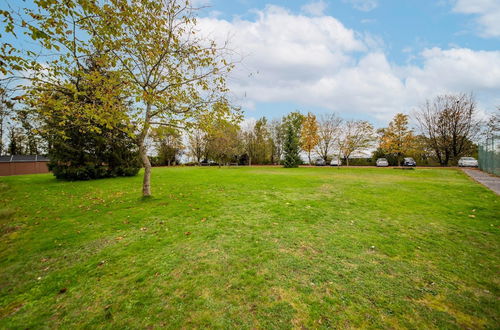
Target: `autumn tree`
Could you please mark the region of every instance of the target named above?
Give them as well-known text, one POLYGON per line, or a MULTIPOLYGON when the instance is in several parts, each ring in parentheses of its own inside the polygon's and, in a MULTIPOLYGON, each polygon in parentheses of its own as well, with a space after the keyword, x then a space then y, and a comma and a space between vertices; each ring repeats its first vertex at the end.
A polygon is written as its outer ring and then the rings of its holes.
POLYGON ((309 112, 304 118, 302 125, 301 132, 300 140, 301 148, 308 154, 308 158, 309 164, 312 164, 311 157, 311 153, 317 145, 319 140, 318 131, 318 124, 315 115, 309 112))
POLYGON ((249 166, 251 166, 255 158, 256 151, 255 132, 255 123, 251 122, 246 122, 241 129, 240 136, 244 153, 249 166))
POLYGON ((227 50, 201 35, 196 26, 196 13, 189 1, 173 0, 116 0, 98 9, 98 24, 90 31, 95 39, 107 46, 112 57, 124 75, 124 80, 128 83, 137 106, 137 111, 134 115, 137 141, 144 166, 143 196, 151 195, 150 181, 151 169, 145 142, 153 126, 185 127, 202 114, 209 113, 216 117, 231 115, 233 108, 228 106, 212 107, 214 103, 226 103, 224 95, 227 91, 226 76, 234 65, 229 63, 227 50))
POLYGON ((354 152, 366 150, 372 146, 375 139, 375 132, 373 126, 369 122, 361 120, 350 120, 345 122, 344 126, 342 128, 342 133, 338 143, 339 149, 346 161, 346 165, 349 166, 349 159, 354 152))
POLYGON ((126 176, 136 175, 140 168, 137 146, 127 117, 122 115, 129 111, 130 104, 127 100, 124 84, 118 79, 121 73, 111 70, 104 58, 96 55, 87 59, 85 65, 81 71, 74 71, 72 76, 67 80, 55 81, 46 84, 36 83, 25 96, 24 100, 30 113, 34 116, 39 123, 36 128, 38 132, 48 143, 49 167, 57 178, 72 180, 87 180, 105 177, 126 176), (109 122, 105 116, 112 116, 109 122), (121 117, 122 121, 115 121, 121 117))
POLYGON ((187 146, 188 150, 188 154, 194 161, 200 165, 203 158, 206 154, 206 132, 202 129, 198 127, 194 127, 189 131, 188 136, 188 142, 187 146))
POLYGON ((169 166, 177 164, 180 160, 184 147, 182 140, 182 133, 179 129, 168 127, 159 127, 152 131, 153 139, 155 143, 157 152, 157 159, 158 165, 165 165, 169 166))
POLYGON ((463 93, 455 95, 441 95, 430 101, 429 100, 415 112, 415 117, 419 124, 421 133, 427 138, 430 148, 432 148, 439 162, 443 166, 447 166, 451 161, 455 162, 461 157, 470 154, 474 148, 474 142, 480 133, 480 122, 477 117, 477 107, 473 95, 463 93))
POLYGON ((206 136, 207 142, 206 141, 207 154, 209 158, 217 162, 219 165, 228 164, 232 162, 237 162, 242 150, 242 145, 239 139, 240 128, 238 124, 224 119, 217 119, 213 121, 212 126, 209 130, 206 136))
POLYGON ((268 129, 268 123, 266 118, 262 117, 256 121, 253 130, 253 137, 254 149, 253 162, 257 164, 267 164, 271 162, 272 144, 271 146, 270 135, 268 129))
POLYGON ((316 150, 320 157, 326 161, 331 152, 338 144, 340 136, 340 130, 342 123, 342 119, 334 114, 325 114, 319 117, 318 139, 318 143, 316 147, 316 150))
MULTIPOLYGON (((197 28, 196 9, 191 6, 190 1, 180 0, 118 0, 103 2, 89 0, 67 1, 39 1, 37 9, 26 9, 29 20, 21 18, 20 24, 11 24, 12 15, 6 16, 9 21, 6 27, 24 26, 32 38, 38 40, 42 47, 52 53, 45 63, 46 70, 39 64, 32 81, 46 85, 55 81, 65 81, 59 77, 82 71, 83 61, 96 50, 108 58, 115 71, 121 74, 120 79, 126 86, 133 105, 132 110, 124 113, 116 112, 94 113, 94 119, 100 123, 109 126, 119 125, 126 117, 139 150, 144 168, 143 196, 151 196, 151 164, 148 156, 146 143, 153 128, 160 126, 188 128, 203 114, 209 113, 215 117, 229 116, 235 107, 211 107, 212 103, 226 103, 226 76, 233 67, 230 51, 223 45, 218 45, 201 34, 197 28)), ((62 87, 55 84, 53 90, 62 87)))
POLYGON ((401 157, 410 153, 415 148, 415 137, 412 131, 408 127, 408 116, 398 112, 389 124, 388 127, 380 130, 380 139, 379 146, 385 153, 394 155, 398 166, 400 165, 401 157))

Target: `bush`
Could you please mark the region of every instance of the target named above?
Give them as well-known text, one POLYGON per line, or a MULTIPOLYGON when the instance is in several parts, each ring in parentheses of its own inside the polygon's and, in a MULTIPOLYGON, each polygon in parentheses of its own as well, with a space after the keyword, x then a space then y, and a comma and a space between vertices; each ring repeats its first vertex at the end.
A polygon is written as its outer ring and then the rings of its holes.
POLYGON ((137 149, 132 139, 129 135, 118 129, 113 129, 101 128, 100 132, 82 134, 76 130, 66 130, 64 138, 57 136, 52 137, 49 152, 49 156, 50 160, 48 164, 49 169, 58 179, 69 180, 88 180, 108 177, 131 176, 137 175, 140 168, 140 164, 137 149))

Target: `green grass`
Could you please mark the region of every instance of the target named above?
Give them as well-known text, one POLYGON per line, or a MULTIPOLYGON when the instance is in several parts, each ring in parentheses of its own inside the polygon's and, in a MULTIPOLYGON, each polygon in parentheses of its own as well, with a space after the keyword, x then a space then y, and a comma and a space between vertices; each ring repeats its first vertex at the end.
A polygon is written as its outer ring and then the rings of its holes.
POLYGON ((76 327, 125 328, 167 327, 260 328, 376 327, 393 328, 497 328, 500 323, 500 198, 456 170, 432 169, 402 170, 355 168, 307 168, 291 169, 256 167, 248 168, 156 168, 153 172, 153 199, 140 199, 141 177, 109 179, 87 182, 58 182, 50 175, 32 175, 0 178, 0 328, 76 327))

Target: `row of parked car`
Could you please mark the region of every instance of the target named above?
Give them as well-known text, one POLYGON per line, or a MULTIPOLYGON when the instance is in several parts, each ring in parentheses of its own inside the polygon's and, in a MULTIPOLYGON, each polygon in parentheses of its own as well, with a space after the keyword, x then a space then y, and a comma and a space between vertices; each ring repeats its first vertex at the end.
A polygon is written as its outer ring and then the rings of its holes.
MULTIPOLYGON (((478 162, 475 158, 471 157, 460 157, 458 164, 459 167, 478 167, 478 162)), ((409 157, 405 157, 402 162, 402 166, 409 167, 416 167, 416 162, 413 158, 409 157)), ((376 162, 376 167, 388 167, 390 162, 385 158, 378 158, 376 162)), ((341 166, 343 162, 339 159, 334 159, 330 162, 330 166, 341 166)), ((315 166, 327 166, 326 161, 320 158, 315 161, 315 166)))

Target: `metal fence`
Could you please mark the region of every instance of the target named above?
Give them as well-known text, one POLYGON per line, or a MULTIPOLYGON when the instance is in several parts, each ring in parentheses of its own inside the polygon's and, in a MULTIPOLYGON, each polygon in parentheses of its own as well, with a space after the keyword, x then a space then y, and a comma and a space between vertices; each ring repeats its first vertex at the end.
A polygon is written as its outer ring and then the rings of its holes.
POLYGON ((494 174, 500 176, 500 136, 494 135, 486 138, 485 143, 479 146, 479 151, 478 160, 480 169, 486 172, 494 174))

